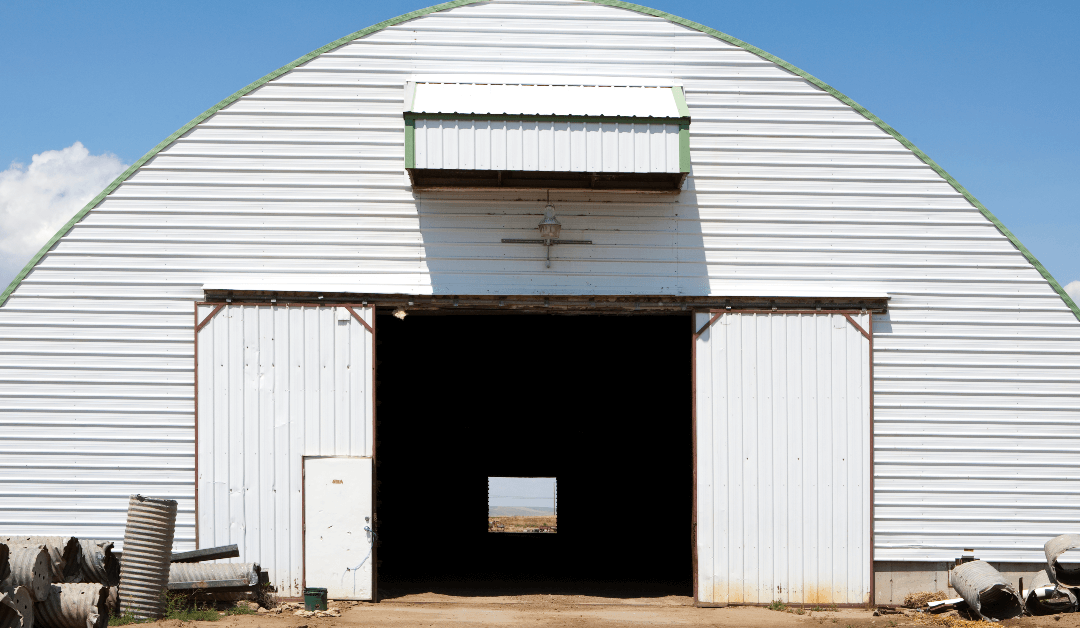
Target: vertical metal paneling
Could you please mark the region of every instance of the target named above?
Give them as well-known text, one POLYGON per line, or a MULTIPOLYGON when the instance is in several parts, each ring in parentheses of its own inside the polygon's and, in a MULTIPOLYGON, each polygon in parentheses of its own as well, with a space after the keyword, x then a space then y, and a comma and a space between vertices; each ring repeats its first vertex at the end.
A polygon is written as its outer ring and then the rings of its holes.
MULTIPOLYGON (((44 534, 121 541, 129 494, 142 493, 178 500, 177 549, 195 545, 193 306, 208 281, 260 280, 299 290, 323 282, 359 292, 421 294, 823 295, 864 290, 892 295, 888 314, 875 317, 875 555, 882 560, 951 560, 964 547, 989 560, 1043 562, 1043 543, 1080 520, 1080 324, 1023 255, 976 208, 909 150, 848 106, 778 66, 725 42, 650 15, 575 0, 493 1, 426 15, 368 35, 279 76, 203 122, 151 159, 58 241, 0 310, 0 534, 44 534), (545 268, 543 248, 501 243, 502 238, 535 237, 545 194, 413 194, 404 167, 403 84, 416 73, 652 77, 682 81, 693 122, 689 135, 692 169, 681 195, 551 192, 567 239, 591 239, 593 246, 553 246, 551 268, 545 268)), ((619 135, 613 126, 584 128, 586 171, 621 169, 619 135)), ((521 125, 492 130, 492 161, 523 170, 521 125)), ((276 517, 256 522, 269 554, 295 507, 284 498, 275 501, 276 517)), ((299 427, 257 434, 259 450, 301 448, 306 436, 299 427)), ((265 462, 263 483, 295 488, 289 467, 265 462)), ((275 396, 275 416, 283 420, 304 410, 302 400, 275 396)), ((304 349, 304 338, 292 335, 283 356, 304 349)), ((275 390, 287 385, 288 375, 276 369, 275 390)))
POLYGON ((415 162, 417 168, 438 169, 623 172, 679 172, 678 125, 621 122, 493 121, 418 119, 415 123, 415 162), (596 136, 589 141, 589 134, 596 136))
MULTIPOLYGON (((239 544, 241 561, 257 562, 267 571, 282 596, 297 596, 302 578, 302 456, 372 456, 372 334, 343 307, 229 306, 222 309, 198 334, 199 352, 198 375, 198 510, 200 547, 239 544)), ((355 307, 369 325, 374 325, 371 309, 355 307)), ((200 320, 213 309, 200 306, 200 320)))
MULTIPOLYGON (((727 312, 696 340, 697 500, 698 600, 713 603, 767 603, 773 600, 808 603, 867 603, 870 591, 871 532, 870 365, 869 342, 843 315, 763 314, 727 312)), ((709 320, 710 314, 697 314, 698 328, 709 320)), ((853 317, 866 329, 869 315, 853 317)))

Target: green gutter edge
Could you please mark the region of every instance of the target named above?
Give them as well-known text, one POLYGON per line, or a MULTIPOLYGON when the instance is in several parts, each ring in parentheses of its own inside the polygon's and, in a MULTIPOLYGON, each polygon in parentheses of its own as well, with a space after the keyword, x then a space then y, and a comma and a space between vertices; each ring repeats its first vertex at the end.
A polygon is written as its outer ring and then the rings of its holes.
MULTIPOLYGON (((711 36, 746 50, 795 74, 849 106, 882 129, 921 159, 978 209, 1022 254, 1038 271, 1080 322, 1080 308, 1048 271, 1000 220, 939 165, 893 128, 847 96, 808 73, 746 42, 701 24, 658 10, 620 0, 586 0, 596 4, 624 9, 659 18, 711 36)), ((454 0, 392 18, 338 39, 269 74, 237 91, 185 125, 161 142, 124 172, 62 227, 28 263, 0 296, 0 308, 32 269, 60 239, 92 209, 151 158, 195 126, 248 93, 318 56, 352 41, 384 29, 428 14, 471 4, 482 4, 486 0, 454 0)))

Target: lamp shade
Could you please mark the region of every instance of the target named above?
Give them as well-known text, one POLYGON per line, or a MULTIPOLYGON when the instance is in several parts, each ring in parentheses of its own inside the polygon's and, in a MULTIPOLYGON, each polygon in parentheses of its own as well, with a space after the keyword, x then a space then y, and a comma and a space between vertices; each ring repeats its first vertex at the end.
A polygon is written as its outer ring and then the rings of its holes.
POLYGON ((546 240, 557 239, 561 232, 561 223, 555 217, 553 205, 548 205, 545 209, 544 219, 539 223, 538 227, 540 231, 541 238, 546 240))

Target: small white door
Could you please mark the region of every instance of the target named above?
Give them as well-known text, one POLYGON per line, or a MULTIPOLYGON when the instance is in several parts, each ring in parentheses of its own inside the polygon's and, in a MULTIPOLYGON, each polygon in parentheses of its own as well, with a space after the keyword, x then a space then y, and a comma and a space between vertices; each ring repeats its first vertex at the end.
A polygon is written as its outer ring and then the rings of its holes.
POLYGON ((304 457, 304 587, 326 587, 329 599, 350 600, 373 600, 374 532, 372 498, 372 459, 353 457, 304 457))

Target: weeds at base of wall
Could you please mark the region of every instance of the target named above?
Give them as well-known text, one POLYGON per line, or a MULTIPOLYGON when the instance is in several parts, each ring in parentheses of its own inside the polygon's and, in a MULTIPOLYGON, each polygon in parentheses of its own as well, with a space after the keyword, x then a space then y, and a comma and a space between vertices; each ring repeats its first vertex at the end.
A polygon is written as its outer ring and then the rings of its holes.
MULTIPOLYGON (((255 609, 245 605, 238 605, 219 611, 208 604, 199 605, 187 596, 180 594, 175 594, 165 591, 162 596, 165 603, 165 613, 162 619, 184 621, 216 621, 224 617, 243 615, 252 615, 258 613, 255 609)), ((109 619, 108 626, 120 626, 134 624, 151 623, 155 620, 138 618, 129 611, 118 614, 112 614, 109 619)))
POLYGON ((166 590, 162 593, 165 606, 164 619, 174 619, 182 621, 215 621, 221 618, 221 613, 206 605, 201 607, 186 595, 170 593, 166 590))
POLYGON ((800 615, 816 612, 835 612, 839 610, 838 606, 834 603, 827 606, 815 605, 809 609, 801 608, 793 608, 779 600, 773 600, 766 608, 773 611, 784 612, 800 615))

